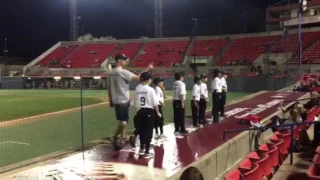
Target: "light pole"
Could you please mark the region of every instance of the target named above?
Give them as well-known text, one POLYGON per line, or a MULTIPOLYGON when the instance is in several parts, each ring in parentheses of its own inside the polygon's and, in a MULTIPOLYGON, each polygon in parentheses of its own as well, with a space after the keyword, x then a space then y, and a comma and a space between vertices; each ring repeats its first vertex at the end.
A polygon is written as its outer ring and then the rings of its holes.
POLYGON ((196 32, 197 24, 197 20, 198 19, 194 18, 192 19, 194 24, 193 25, 193 30, 192 34, 193 38, 193 45, 194 47, 193 52, 194 56, 193 61, 194 65, 196 62, 196 32))
MULTIPOLYGON (((7 38, 5 38, 4 41, 4 48, 5 46, 4 50, 5 62, 4 60, 5 71, 5 75, 7 72, 6 71, 7 67, 6 69, 7 59, 7 52, 8 54, 7 45, 7 38)), ((1 74, 2 72, 0 71, 1 74)), ((1 75, 0 73, 0 77, 1 75)))

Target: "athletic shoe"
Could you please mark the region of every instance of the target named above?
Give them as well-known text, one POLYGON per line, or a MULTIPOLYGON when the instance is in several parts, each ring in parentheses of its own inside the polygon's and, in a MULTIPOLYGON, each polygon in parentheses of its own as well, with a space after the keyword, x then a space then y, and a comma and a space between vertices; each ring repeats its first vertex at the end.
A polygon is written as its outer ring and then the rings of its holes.
POLYGON ((144 155, 145 153, 144 152, 145 150, 144 149, 140 149, 139 152, 140 155, 144 155))
POLYGON ((117 138, 113 138, 111 141, 112 144, 115 149, 118 150, 120 149, 118 145, 117 138))
POLYGON ((174 134, 175 135, 179 135, 181 133, 179 131, 175 131, 174 134))
POLYGON ((153 158, 153 154, 151 153, 145 153, 144 156, 145 159, 148 159, 153 158))
POLYGON ((185 130, 186 131, 181 131, 180 133, 181 135, 185 135, 189 133, 189 132, 185 130))
POLYGON ((195 128, 200 128, 202 126, 198 125, 194 125, 195 128))
POLYGON ((160 137, 157 133, 154 138, 155 138, 157 141, 160 137))

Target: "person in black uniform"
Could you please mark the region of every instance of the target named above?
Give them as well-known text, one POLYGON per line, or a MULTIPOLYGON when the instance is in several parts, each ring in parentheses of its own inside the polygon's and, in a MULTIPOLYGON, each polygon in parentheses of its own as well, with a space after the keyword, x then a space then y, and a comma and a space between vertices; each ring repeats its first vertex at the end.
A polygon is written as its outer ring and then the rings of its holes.
POLYGON ((221 79, 221 74, 220 70, 215 70, 214 73, 214 79, 213 79, 211 84, 212 94, 212 104, 213 102, 212 111, 212 118, 214 123, 220 123, 219 117, 220 105, 220 101, 222 89, 221 82, 220 77, 221 79))

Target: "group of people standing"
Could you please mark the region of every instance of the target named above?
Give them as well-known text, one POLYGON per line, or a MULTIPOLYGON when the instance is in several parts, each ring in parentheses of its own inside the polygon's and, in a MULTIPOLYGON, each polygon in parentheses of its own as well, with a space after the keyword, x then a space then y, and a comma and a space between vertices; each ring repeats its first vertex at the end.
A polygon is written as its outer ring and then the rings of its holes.
MULTIPOLYGON (((126 137, 125 127, 129 119, 129 110, 131 101, 129 87, 129 82, 133 80, 137 80, 141 83, 136 87, 132 105, 133 104, 136 109, 136 114, 134 118, 134 123, 135 129, 134 136, 130 137, 130 143, 134 146, 136 138, 139 137, 140 141, 140 149, 139 154, 144 156, 144 158, 150 158, 154 156, 149 151, 151 142, 153 135, 153 129, 155 128, 156 134, 156 138, 163 138, 163 126, 164 122, 163 115, 163 109, 165 106, 164 99, 165 95, 164 92, 163 79, 159 77, 153 79, 154 89, 150 85, 152 82, 152 76, 148 71, 154 67, 151 63, 143 73, 136 75, 123 68, 128 62, 129 59, 123 54, 119 54, 115 56, 116 65, 109 74, 108 81, 108 93, 110 106, 115 108, 116 119, 119 123, 113 136, 112 143, 115 148, 119 149, 118 142, 118 136, 122 136, 122 140, 127 138, 126 137)), ((193 123, 194 127, 200 127, 207 124, 205 117, 206 108, 209 100, 206 75, 194 76, 194 84, 192 92, 191 106, 193 123)), ((184 73, 179 72, 174 75, 175 81, 173 84, 173 104, 175 135, 183 135, 188 133, 185 127, 185 100, 187 93, 184 81, 184 73)), ((226 101, 227 85, 225 80, 226 74, 220 71, 215 71, 215 75, 211 85, 212 91, 213 107, 212 112, 213 118, 213 122, 218 123, 219 122, 219 111, 222 118, 224 115, 224 106, 226 101)))

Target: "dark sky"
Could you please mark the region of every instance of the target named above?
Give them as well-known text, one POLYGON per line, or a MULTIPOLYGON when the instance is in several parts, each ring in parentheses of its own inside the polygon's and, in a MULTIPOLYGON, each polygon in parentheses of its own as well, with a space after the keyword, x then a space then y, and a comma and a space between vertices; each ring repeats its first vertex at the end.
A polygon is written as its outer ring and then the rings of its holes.
MULTIPOLYGON (((1 0, 0 13, 0 56, 2 55, 4 47, 4 38, 8 38, 8 44, 9 56, 18 56, 34 58, 46 50, 59 41, 65 40, 69 40, 69 0, 1 0)), ((248 8, 248 23, 246 31, 248 32, 265 31, 265 9, 268 4, 273 4, 279 0, 164 0, 164 36, 168 37, 181 36, 188 36, 191 34, 192 24, 191 18, 195 17, 199 19, 198 30, 198 35, 204 35, 217 34, 221 31, 225 34, 245 32, 244 17, 244 10, 248 8), (222 25, 221 30, 219 16, 230 16, 222 18, 222 25)), ((111 35, 118 39, 127 38, 136 38, 140 36, 144 36, 153 37, 154 33, 153 0, 78 0, 79 8, 79 15, 82 18, 79 25, 82 33, 90 33, 94 36, 104 36, 111 35)))

